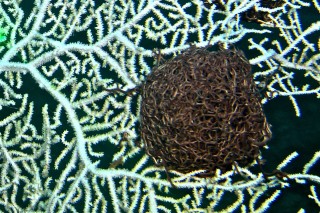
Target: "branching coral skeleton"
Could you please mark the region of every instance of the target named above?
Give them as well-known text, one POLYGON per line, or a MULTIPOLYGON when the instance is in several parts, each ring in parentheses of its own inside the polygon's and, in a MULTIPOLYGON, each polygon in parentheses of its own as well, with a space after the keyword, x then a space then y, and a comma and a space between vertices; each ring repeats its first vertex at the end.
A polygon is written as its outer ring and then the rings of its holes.
MULTIPOLYGON (((103 1, 85 0, 63 1, 37 0, 27 2, 20 0, 0 0, 0 131, 0 210, 6 212, 114 212, 216 212, 216 208, 223 212, 239 211, 264 212, 282 195, 282 189, 290 186, 289 182, 272 177, 266 182, 261 173, 254 173, 248 168, 238 168, 246 178, 238 180, 232 170, 222 174, 218 169, 213 178, 197 178, 201 170, 183 174, 176 171, 169 171, 177 188, 173 190, 166 178, 164 168, 154 166, 142 147, 136 146, 135 141, 139 139, 139 126, 140 98, 138 94, 112 93, 115 89, 129 91, 142 84, 152 70, 154 49, 159 49, 162 55, 169 58, 188 48, 190 44, 200 47, 221 44, 226 47, 243 43, 249 48, 242 50, 247 54, 255 57, 248 57, 253 69, 255 82, 262 87, 268 96, 263 102, 283 96, 290 99, 297 116, 304 116, 295 97, 302 95, 313 95, 320 98, 320 44, 319 39, 311 39, 319 35, 320 21, 302 24, 300 17, 302 8, 311 8, 319 14, 319 1, 284 0, 282 4, 269 11, 260 5, 260 1, 240 0, 221 1, 223 6, 219 8, 214 4, 205 5, 204 1, 198 0, 191 1, 155 0, 128 1, 120 0, 103 1), (241 19, 241 14, 251 9, 263 12, 265 19, 251 26, 241 19), (294 80, 299 72, 309 83, 297 86, 294 80), (232 198, 226 207, 223 201, 230 194, 232 198), (176 193, 178 189, 187 193, 176 193), (270 36, 278 35, 278 40, 270 36)), ((319 189, 320 177, 308 172, 319 160, 318 150, 300 173, 288 174, 288 178, 300 184, 310 184, 309 199, 319 206, 319 189)), ((284 170, 299 154, 295 152, 279 164, 278 169, 284 170)))

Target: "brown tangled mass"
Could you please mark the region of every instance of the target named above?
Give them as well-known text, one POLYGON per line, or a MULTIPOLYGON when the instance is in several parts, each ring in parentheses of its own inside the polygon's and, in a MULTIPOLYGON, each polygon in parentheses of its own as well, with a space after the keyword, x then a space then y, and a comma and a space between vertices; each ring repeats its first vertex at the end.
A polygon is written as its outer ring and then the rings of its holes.
POLYGON ((250 72, 251 66, 241 51, 235 50, 222 50, 215 52, 211 52, 204 48, 191 47, 190 49, 170 60, 154 68, 142 88, 141 117, 141 135, 147 154, 151 156, 157 165, 162 165, 168 170, 174 170, 185 173, 200 169, 207 171, 198 176, 203 177, 213 176, 216 170, 229 171, 233 165, 247 166, 257 159, 260 153, 259 148, 264 145, 271 136, 271 132, 262 108, 259 95, 250 72))
MULTIPOLYGON (((261 23, 271 21, 270 16, 269 18, 269 13, 275 13, 271 10, 281 6, 286 2, 283 0, 261 0, 256 3, 265 8, 270 10, 268 12, 258 11, 257 12, 256 8, 252 8, 244 12, 239 14, 241 18, 243 21, 261 23)), ((219 9, 224 9, 223 5, 227 3, 229 1, 227 0, 223 1, 219 0, 203 0, 205 6, 207 7, 211 7, 212 5, 216 5, 218 10, 219 9)))

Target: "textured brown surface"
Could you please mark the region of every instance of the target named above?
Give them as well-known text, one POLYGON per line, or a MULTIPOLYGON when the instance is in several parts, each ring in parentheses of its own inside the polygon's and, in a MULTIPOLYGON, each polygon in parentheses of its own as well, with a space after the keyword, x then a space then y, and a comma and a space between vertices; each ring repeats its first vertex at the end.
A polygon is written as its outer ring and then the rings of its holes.
MULTIPOLYGON (((244 12, 239 14, 242 20, 250 22, 256 22, 258 23, 271 21, 271 20, 268 15, 271 13, 271 9, 275 8, 280 7, 285 3, 284 0, 260 0, 259 2, 260 6, 270 10, 270 12, 257 11, 255 7, 252 8, 244 12)), ((210 0, 212 1, 207 0, 203 0, 205 6, 210 7, 213 5, 216 5, 217 9, 223 9, 225 4, 229 1, 228 0, 224 0, 224 2, 220 0, 210 0)), ((240 1, 239 4, 241 3, 240 1)))
POLYGON ((272 136, 261 106, 260 98, 250 72, 251 66, 241 51, 233 50, 223 50, 216 52, 210 52, 204 48, 191 48, 178 56, 153 69, 142 89, 141 118, 141 134, 147 152, 154 160, 157 165, 163 165, 169 170, 175 170, 185 173, 200 169, 207 170, 200 176, 204 177, 213 175, 217 168, 227 172, 235 162, 242 166, 246 166, 259 156, 259 148, 272 136))

